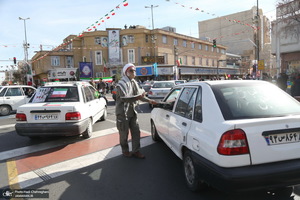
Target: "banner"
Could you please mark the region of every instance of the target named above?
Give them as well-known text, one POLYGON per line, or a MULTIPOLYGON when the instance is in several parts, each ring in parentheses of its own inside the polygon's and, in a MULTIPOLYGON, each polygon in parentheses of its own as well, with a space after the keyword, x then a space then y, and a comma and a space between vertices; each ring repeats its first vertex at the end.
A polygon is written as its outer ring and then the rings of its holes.
POLYGON ((79 63, 80 65, 80 78, 92 78, 93 76, 93 66, 92 62, 81 62, 79 63))
POLYGON ((119 65, 121 63, 120 48, 120 30, 109 30, 108 33, 108 41, 109 39, 108 52, 109 64, 112 65, 119 65))

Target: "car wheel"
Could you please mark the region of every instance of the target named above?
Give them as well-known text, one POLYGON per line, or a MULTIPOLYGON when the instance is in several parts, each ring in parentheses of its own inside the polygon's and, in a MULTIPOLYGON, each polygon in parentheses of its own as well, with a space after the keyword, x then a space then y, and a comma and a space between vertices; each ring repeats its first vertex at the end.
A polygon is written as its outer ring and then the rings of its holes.
POLYGON ((186 151, 184 154, 183 161, 183 165, 185 178, 188 188, 192 191, 199 191, 205 189, 207 186, 207 184, 203 181, 200 180, 194 164, 194 162, 192 158, 191 153, 190 151, 186 151))
POLYGON ((107 117, 107 107, 105 107, 104 110, 102 117, 100 119, 101 121, 105 121, 107 117))
POLYGON ((5 115, 9 115, 11 112, 11 107, 6 105, 2 105, 1 107, 0 105, 0 115, 5 116, 5 115))
POLYGON ((154 122, 151 121, 151 134, 153 141, 160 141, 161 140, 157 132, 154 122))
POLYGON ((93 130, 92 125, 92 121, 90 118, 88 121, 88 125, 86 129, 82 134, 83 138, 86 138, 84 139, 89 138, 92 136, 92 130, 93 132, 92 128, 93 130))

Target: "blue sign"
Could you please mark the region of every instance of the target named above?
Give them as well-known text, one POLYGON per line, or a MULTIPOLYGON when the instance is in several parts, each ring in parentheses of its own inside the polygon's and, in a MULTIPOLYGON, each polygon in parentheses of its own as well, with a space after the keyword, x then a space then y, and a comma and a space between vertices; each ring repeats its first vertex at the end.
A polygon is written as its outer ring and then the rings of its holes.
POLYGON ((93 77, 93 66, 92 62, 81 62, 79 63, 80 65, 80 78, 89 78, 93 77))
POLYGON ((146 66, 148 67, 144 66, 146 67, 137 67, 136 70, 136 75, 139 76, 149 76, 153 75, 153 73, 152 66, 146 66))

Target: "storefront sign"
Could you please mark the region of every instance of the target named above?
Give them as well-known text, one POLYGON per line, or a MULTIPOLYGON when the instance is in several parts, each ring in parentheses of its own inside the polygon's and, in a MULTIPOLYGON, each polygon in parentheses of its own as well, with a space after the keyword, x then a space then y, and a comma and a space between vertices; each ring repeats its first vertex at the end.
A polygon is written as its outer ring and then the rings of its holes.
MULTIPOLYGON (((49 81, 51 79, 59 79, 74 78, 75 74, 77 69, 75 68, 59 68, 61 69, 57 69, 49 70, 48 73, 48 77, 49 81)), ((46 78, 45 80, 47 80, 46 78)))

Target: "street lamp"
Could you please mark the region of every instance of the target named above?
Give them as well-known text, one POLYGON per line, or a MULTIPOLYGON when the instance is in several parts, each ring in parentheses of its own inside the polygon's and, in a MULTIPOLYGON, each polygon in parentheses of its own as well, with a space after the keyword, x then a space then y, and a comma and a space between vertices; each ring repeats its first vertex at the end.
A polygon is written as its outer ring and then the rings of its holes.
POLYGON ((152 31, 154 29, 154 25, 153 14, 153 8, 155 8, 159 6, 157 5, 153 6, 152 4, 150 7, 149 6, 145 6, 145 8, 152 8, 151 9, 152 23, 152 31))
POLYGON ((153 12, 153 8, 155 8, 159 6, 157 5, 153 6, 152 4, 150 7, 149 6, 145 6, 145 8, 152 8, 151 9, 152 25, 152 35, 153 33, 152 37, 152 41, 154 44, 154 51, 153 49, 154 55, 154 60, 156 71, 157 69, 156 54, 156 46, 155 41, 156 43, 155 39, 156 40, 154 33, 154 25, 153 12))
MULTIPOLYGON (((29 70, 29 73, 32 80, 32 71, 31 67, 28 62, 28 52, 29 44, 27 42, 26 24, 26 20, 30 19, 29 17, 27 18, 23 18, 19 17, 19 20, 23 20, 24 24, 24 29, 25 37, 24 46, 25 62, 28 67, 27 70, 29 70)), ((31 80, 28 80, 28 76, 27 78, 27 83, 31 82, 31 80)))

